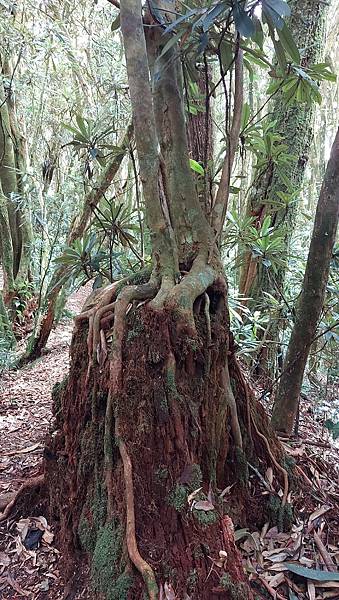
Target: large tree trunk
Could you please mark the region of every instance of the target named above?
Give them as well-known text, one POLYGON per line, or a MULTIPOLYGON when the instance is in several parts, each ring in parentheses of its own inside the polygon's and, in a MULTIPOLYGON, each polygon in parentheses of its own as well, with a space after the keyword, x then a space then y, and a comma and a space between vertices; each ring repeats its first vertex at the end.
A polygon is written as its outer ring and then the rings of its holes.
POLYGON ((313 341, 324 301, 333 247, 335 240, 339 214, 339 129, 332 148, 331 156, 325 174, 318 202, 313 231, 305 272, 302 290, 297 309, 296 319, 293 327, 272 416, 272 423, 276 430, 291 434, 296 416, 303 377, 311 345, 313 341))
MULTIPOLYGON (((280 134, 287 147, 286 152, 296 158, 285 168, 272 162, 254 181, 254 193, 250 196, 247 208, 247 215, 256 218, 255 226, 259 228, 267 214, 272 214, 272 225, 277 228, 284 224, 286 225, 285 248, 281 255, 288 256, 290 241, 293 234, 298 207, 296 201, 278 210, 269 202, 280 200, 276 192, 293 193, 300 192, 307 163, 310 145, 312 140, 315 106, 303 104, 284 105, 279 94, 271 102, 271 111, 276 122, 275 131, 280 134), (288 189, 286 185, 286 178, 290 184, 288 189)), ((326 4, 318 0, 293 0, 290 4, 292 13, 287 22, 295 41, 302 54, 302 66, 306 67, 321 61, 324 52, 326 4)), ((286 265, 278 265, 274 274, 257 258, 246 252, 240 278, 239 293, 252 299, 247 304, 256 308, 262 304, 263 292, 268 292, 281 300, 285 277, 286 265)), ((271 323, 267 338, 274 342, 270 347, 261 346, 261 355, 255 359, 261 366, 261 370, 274 374, 276 365, 277 347, 279 329, 276 320, 271 323)))
POLYGON ((212 70, 205 57, 204 65, 200 67, 197 82, 198 89, 202 96, 194 101, 186 99, 187 110, 189 111, 187 121, 187 133, 189 154, 191 158, 201 164, 204 169, 204 176, 197 181, 199 199, 208 215, 210 213, 213 201, 213 191, 212 182, 214 151, 212 111, 210 95, 210 90, 212 70), (208 98, 208 101, 202 106, 203 99, 208 98), (196 110, 196 115, 193 111, 196 110))
POLYGON ((46 474, 53 516, 60 518, 60 534, 67 557, 79 557, 80 548, 90 556, 92 581, 96 590, 109 598, 140 600, 145 597, 155 600, 169 596, 171 588, 179 599, 208 600, 238 596, 252 598, 234 540, 230 515, 236 523, 263 522, 265 508, 248 494, 247 461, 262 459, 263 468, 271 459, 285 481, 280 514, 281 526, 287 513, 288 474, 274 456, 282 458, 277 448, 269 449, 272 435, 260 407, 253 404, 253 399, 235 359, 227 308, 227 286, 214 233, 199 202, 189 165, 183 101, 181 64, 175 59, 177 49, 161 58, 161 48, 166 41, 158 27, 147 28, 147 49, 139 0, 123 0, 120 13, 136 141, 148 226, 151 232, 153 265, 152 275, 124 286, 118 282, 94 294, 78 317, 71 349, 70 377, 54 394, 57 431, 51 436, 46 454, 46 474), (237 482, 231 503, 222 499, 219 494, 228 485, 237 482), (150 70, 161 67, 166 66, 150 87, 150 70))

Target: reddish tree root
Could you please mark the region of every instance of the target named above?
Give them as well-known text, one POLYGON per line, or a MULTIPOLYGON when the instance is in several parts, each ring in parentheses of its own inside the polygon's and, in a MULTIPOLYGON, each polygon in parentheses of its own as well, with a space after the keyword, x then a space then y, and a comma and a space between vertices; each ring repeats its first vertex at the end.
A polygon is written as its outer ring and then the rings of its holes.
POLYGON ((282 501, 282 508, 286 505, 288 495, 289 487, 288 474, 285 468, 281 466, 274 456, 272 452, 268 441, 265 435, 260 432, 256 424, 255 420, 251 414, 250 407, 250 402, 248 386, 247 382, 246 382, 239 363, 235 361, 235 364, 238 376, 243 387, 246 399, 247 417, 249 434, 252 440, 251 427, 252 424, 257 435, 264 443, 271 461, 278 471, 282 474, 284 483, 284 487, 282 501))
POLYGON ((288 474, 285 468, 280 465, 272 453, 269 443, 267 439, 258 429, 254 419, 252 419, 252 422, 257 435, 264 443, 266 447, 268 453, 272 462, 276 468, 282 474, 284 483, 284 488, 282 500, 281 504, 283 508, 286 504, 288 495, 289 487, 288 474))
POLYGON ((8 518, 19 498, 24 492, 28 491, 40 486, 44 483, 44 475, 42 474, 32 478, 28 481, 22 484, 18 491, 14 495, 7 505, 4 510, 0 515, 0 522, 2 522, 8 518))
POLYGON ((125 487, 126 509, 126 539, 128 554, 131 561, 139 572, 145 583, 149 596, 149 600, 157 600, 158 596, 158 588, 154 572, 152 568, 141 556, 137 545, 135 527, 135 515, 134 500, 133 481, 132 464, 127 449, 126 445, 119 436, 118 425, 118 419, 116 419, 116 436, 118 440, 118 445, 123 465, 125 487))

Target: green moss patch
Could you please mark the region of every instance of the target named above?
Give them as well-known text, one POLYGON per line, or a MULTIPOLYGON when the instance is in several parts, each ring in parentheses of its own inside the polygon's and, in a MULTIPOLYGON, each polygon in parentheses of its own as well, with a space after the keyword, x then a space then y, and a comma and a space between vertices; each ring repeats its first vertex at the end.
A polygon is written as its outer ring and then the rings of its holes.
POLYGON ((104 593, 108 600, 112 600, 118 598, 116 594, 116 586, 119 580, 119 587, 126 587, 126 580, 122 580, 121 567, 120 567, 122 551, 123 533, 121 526, 113 522, 100 528, 98 532, 92 559, 92 584, 95 591, 104 593))
POLYGON ((224 574, 220 579, 220 585, 227 591, 229 595, 232 600, 242 600, 247 597, 245 584, 241 582, 235 582, 229 574, 224 574))

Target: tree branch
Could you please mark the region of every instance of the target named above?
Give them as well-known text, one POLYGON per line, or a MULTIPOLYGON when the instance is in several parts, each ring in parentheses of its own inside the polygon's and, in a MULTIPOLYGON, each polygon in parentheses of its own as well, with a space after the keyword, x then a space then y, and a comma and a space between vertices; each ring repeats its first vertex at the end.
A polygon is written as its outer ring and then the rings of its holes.
POLYGON ((212 226, 215 232, 216 238, 220 237, 227 210, 230 190, 230 180, 240 133, 243 99, 243 51, 239 46, 235 61, 235 82, 234 105, 232 124, 223 165, 220 183, 216 195, 212 213, 212 226))
POLYGON ((108 0, 108 2, 120 10, 120 2, 117 0, 108 0))

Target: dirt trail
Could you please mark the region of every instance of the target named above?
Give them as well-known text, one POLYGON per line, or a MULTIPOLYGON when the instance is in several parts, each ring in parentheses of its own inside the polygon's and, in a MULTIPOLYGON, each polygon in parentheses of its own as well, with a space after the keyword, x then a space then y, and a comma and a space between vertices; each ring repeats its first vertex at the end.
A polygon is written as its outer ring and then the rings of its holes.
MULTIPOLYGON (((45 352, 41 358, 17 371, 8 371, 2 374, 0 381, 0 514, 9 498, 25 481, 38 473, 41 465, 44 441, 52 417, 51 406, 51 392, 54 384, 62 380, 68 370, 69 354, 73 325, 73 318, 63 318, 51 335, 45 352)), ((2 523, 0 527, 0 599, 5 600, 27 597, 32 599, 57 597, 55 587, 52 596, 47 593, 53 581, 53 572, 50 565, 57 562, 57 551, 53 550, 44 554, 45 569, 37 563, 35 569, 27 568, 27 551, 16 552, 18 543, 15 523, 2 523), (44 577, 43 572, 51 571, 51 577, 44 577), (21 565, 18 572, 18 558, 21 565), (22 568, 24 561, 26 566, 22 568)), ((66 308, 74 315, 79 313, 84 302, 91 290, 91 283, 72 295, 67 302, 66 308)))
MULTIPOLYGON (((39 359, 33 363, 17 371, 10 371, 4 374, 0 381, 0 495, 16 490, 41 460, 43 442, 51 419, 51 391, 55 383, 62 380, 68 369, 69 351, 73 325, 73 321, 70 317, 62 320, 51 334, 47 347, 47 352, 39 359), (25 449, 31 449, 29 452, 20 454, 25 449)), ((67 309, 74 314, 78 314, 91 288, 87 286, 82 288, 71 296, 67 304, 67 309)))

